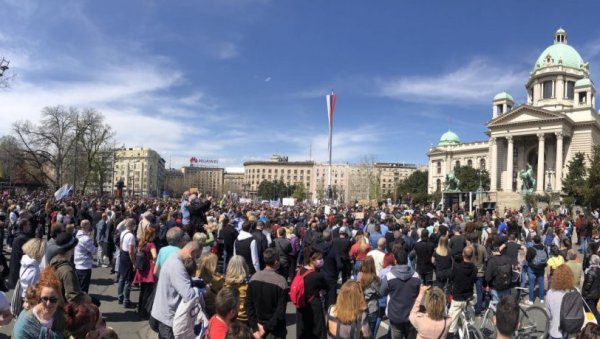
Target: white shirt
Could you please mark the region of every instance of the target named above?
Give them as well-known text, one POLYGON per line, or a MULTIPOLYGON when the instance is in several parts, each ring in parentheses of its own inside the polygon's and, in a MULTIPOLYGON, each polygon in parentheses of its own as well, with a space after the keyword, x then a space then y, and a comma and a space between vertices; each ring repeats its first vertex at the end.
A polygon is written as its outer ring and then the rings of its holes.
POLYGON ((135 236, 129 230, 125 230, 121 235, 121 244, 120 248, 122 252, 127 252, 129 251, 129 247, 130 245, 135 247, 135 236))
POLYGON ((376 271, 378 277, 381 270, 382 269, 385 252, 381 251, 377 249, 375 249, 368 252, 367 256, 371 256, 374 259, 376 271))

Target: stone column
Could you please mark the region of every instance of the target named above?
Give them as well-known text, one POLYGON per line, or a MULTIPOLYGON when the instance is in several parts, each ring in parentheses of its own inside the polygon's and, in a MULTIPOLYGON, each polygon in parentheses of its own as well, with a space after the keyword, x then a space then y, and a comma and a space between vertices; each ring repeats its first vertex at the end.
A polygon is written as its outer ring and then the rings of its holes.
POLYGON ((491 157, 489 162, 490 170, 490 191, 497 191, 497 142, 495 137, 490 138, 491 148, 491 157))
POLYGON ((557 132, 556 135, 557 140, 556 147, 556 157, 555 164, 556 162, 555 177, 555 184, 554 186, 556 191, 562 191, 562 183, 563 161, 563 132, 557 132))
POLYGON ((544 179, 545 175, 544 170, 544 163, 545 155, 544 157, 545 149, 545 139, 543 133, 538 133, 538 153, 537 176, 537 185, 536 190, 539 192, 543 192, 544 188, 544 179))
POLYGON ((513 188, 512 182, 513 176, 513 160, 514 156, 513 151, 513 141, 512 136, 507 136, 507 171, 506 175, 505 184, 503 188, 504 191, 507 191, 512 192, 513 188))

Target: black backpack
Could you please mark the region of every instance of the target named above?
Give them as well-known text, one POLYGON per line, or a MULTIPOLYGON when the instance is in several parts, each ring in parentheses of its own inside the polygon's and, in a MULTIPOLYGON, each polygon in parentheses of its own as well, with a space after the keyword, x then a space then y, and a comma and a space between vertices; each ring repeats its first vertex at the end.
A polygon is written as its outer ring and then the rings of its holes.
POLYGON ((493 288, 496 290, 505 290, 510 288, 512 280, 512 266, 509 262, 499 266, 496 270, 496 274, 493 281, 493 288))
POLYGON ((138 249, 136 252, 135 259, 136 269, 140 271, 140 272, 144 272, 148 269, 149 263, 149 259, 146 253, 143 249, 141 250, 138 249))
POLYGON ((571 290, 564 295, 561 304, 559 329, 566 334, 574 334, 579 332, 583 325, 585 318, 583 300, 581 294, 575 290, 571 290))

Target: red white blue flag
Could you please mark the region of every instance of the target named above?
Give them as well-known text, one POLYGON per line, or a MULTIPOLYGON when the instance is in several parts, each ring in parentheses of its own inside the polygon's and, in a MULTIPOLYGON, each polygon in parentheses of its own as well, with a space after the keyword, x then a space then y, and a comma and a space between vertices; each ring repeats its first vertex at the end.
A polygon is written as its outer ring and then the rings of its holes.
POLYGON ((328 113, 329 129, 331 131, 333 126, 334 112, 335 105, 336 101, 336 95, 333 91, 331 94, 327 95, 326 94, 327 109, 328 113))

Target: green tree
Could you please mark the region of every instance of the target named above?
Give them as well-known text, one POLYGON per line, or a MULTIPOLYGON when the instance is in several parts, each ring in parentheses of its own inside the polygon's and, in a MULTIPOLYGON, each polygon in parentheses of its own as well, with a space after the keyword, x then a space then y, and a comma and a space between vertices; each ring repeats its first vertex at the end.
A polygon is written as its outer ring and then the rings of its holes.
POLYGON ((586 186, 586 179, 585 156, 584 152, 577 152, 567 165, 568 169, 568 174, 562 180, 563 191, 568 195, 574 198, 576 203, 584 203, 584 190, 586 186))
POLYGON ((593 149, 592 156, 590 160, 591 165, 588 170, 588 178, 587 178, 584 192, 585 200, 587 206, 593 209, 600 207, 600 145, 596 145, 593 149))
POLYGON ((258 196, 262 198, 262 199, 266 199, 270 200, 273 199, 274 195, 274 186, 273 182, 265 180, 260 183, 258 187, 257 192, 258 196))
POLYGON ((298 183, 300 184, 295 185, 295 189, 293 190, 292 197, 298 201, 302 201, 306 199, 306 193, 305 188, 303 183, 298 183))
POLYGON ((490 178, 489 173, 485 170, 480 171, 470 166, 461 166, 454 169, 455 176, 460 180, 459 188, 461 192, 475 192, 479 187, 481 178, 481 183, 485 191, 489 190, 490 184, 490 178))
POLYGON ((423 171, 417 170, 410 175, 405 179, 399 182, 396 188, 397 196, 404 197, 407 193, 413 195, 417 193, 422 193, 427 194, 428 180, 428 171, 423 171))

